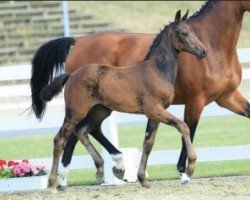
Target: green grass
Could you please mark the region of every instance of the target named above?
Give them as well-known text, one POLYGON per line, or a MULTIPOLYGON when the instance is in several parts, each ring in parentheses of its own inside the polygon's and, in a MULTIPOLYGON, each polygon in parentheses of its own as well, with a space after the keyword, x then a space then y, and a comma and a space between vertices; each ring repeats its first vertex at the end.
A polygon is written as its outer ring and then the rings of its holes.
MULTIPOLYGON (((205 178, 210 177, 229 176, 250 175, 250 160, 239 160, 237 161, 210 162, 198 163, 196 165, 195 172, 192 178, 205 178)), ((149 181, 161 180, 172 179, 180 179, 176 169, 176 165, 162 165, 160 166, 147 166, 148 178, 149 181)), ((95 178, 95 170, 91 169, 92 170, 74 170, 69 173, 68 180, 69 185, 73 186, 74 185, 96 185, 95 178)))
MULTIPOLYGON (((155 33, 158 33, 161 28, 170 21, 173 21, 176 11, 180 9, 184 13, 188 8, 190 11, 190 15, 199 10, 202 5, 205 1, 101 1, 95 2, 91 1, 81 2, 73 1, 69 3, 69 7, 77 9, 87 15, 89 14, 95 15, 97 18, 110 23, 116 28, 122 28, 128 30, 128 32, 155 33)), ((249 36, 250 30, 250 13, 245 13, 243 24, 241 31, 240 37, 238 43, 238 47, 250 47, 250 40, 249 36)))
MULTIPOLYGON (((194 143, 195 147, 223 146, 238 145, 250 144, 249 136, 250 124, 248 119, 240 116, 231 116, 227 117, 202 119, 199 124, 197 129, 194 143)), ((1 157, 5 159, 17 159, 28 158, 47 157, 52 155, 53 141, 54 134, 50 134, 52 135, 28 137, 19 137, 4 139, 0 139, 0 147, 1 157)), ((135 147, 141 150, 146 124, 142 125, 132 126, 125 126, 119 127, 119 141, 120 147, 135 147)), ((164 125, 160 125, 157 135, 154 150, 175 149, 179 149, 181 144, 180 140, 181 136, 174 128, 164 125)), ((79 141, 76 148, 75 155, 88 154, 79 141)), ((101 146, 96 141, 92 140, 97 149, 101 151, 101 146)))
MULTIPOLYGON (((195 147, 211 147, 220 146, 243 145, 250 144, 249 135, 250 125, 249 120, 240 116, 228 116, 230 117, 208 118, 201 120, 197 129, 195 141, 195 147)), ((22 137, 3 139, 0 140, 0 159, 16 159, 46 157, 52 157, 53 139, 53 135, 46 136, 22 137)), ((241 175, 250 174, 250 163, 249 159, 244 161, 230 161, 201 163, 197 163, 196 169, 194 177, 209 177, 218 176, 241 175)), ((125 126, 119 127, 119 139, 120 147, 136 147, 141 150, 144 136, 145 125, 138 125, 136 126, 125 126)), ((180 134, 175 129, 165 125, 161 125, 158 131, 156 141, 153 150, 180 149, 180 134)), ((148 166, 149 178, 151 180, 176 179, 178 178, 175 165, 170 165, 166 166, 148 166)), ((94 168, 89 170, 73 170, 69 175, 69 185, 86 185, 95 184, 95 172, 94 168)), ((76 148, 74 155, 88 154, 79 142, 76 148)), ((93 142, 99 151, 101 151, 101 146, 94 141, 93 142)))

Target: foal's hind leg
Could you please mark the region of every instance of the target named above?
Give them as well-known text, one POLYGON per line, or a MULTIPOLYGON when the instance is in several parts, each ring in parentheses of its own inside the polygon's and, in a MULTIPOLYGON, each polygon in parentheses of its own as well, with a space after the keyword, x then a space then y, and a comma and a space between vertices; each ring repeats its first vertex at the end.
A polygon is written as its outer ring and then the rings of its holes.
POLYGON ((145 174, 148 157, 152 149, 154 142, 157 129, 159 125, 159 122, 156 122, 150 119, 148 119, 146 130, 146 132, 143 145, 143 151, 140 164, 137 175, 138 177, 138 179, 143 187, 147 187, 148 188, 149 186, 148 181, 147 183, 145 174))
POLYGON ((96 176, 96 180, 98 184, 103 183, 104 171, 104 161, 100 154, 98 152, 93 145, 89 139, 89 138, 86 132, 78 132, 77 135, 78 138, 86 148, 93 159, 96 167, 97 169, 96 176))
POLYGON ((67 175, 69 172, 71 160, 72 160, 73 152, 78 141, 78 139, 74 133, 71 133, 69 137, 63 152, 63 154, 59 168, 59 172, 58 189, 60 190, 64 190, 67 185, 67 175))
POLYGON ((54 142, 53 159, 50 177, 49 178, 49 185, 51 188, 55 188, 57 185, 57 177, 59 161, 60 157, 66 142, 70 133, 74 130, 77 123, 76 121, 70 120, 65 117, 63 125, 56 136, 55 135, 54 142))
MULTIPOLYGON (((87 129, 83 128, 82 127, 83 131, 78 131, 78 133, 76 134, 71 134, 69 139, 74 139, 73 142, 73 146, 68 146, 69 144, 67 143, 68 149, 65 149, 64 154, 66 151, 66 154, 62 157, 69 156, 66 161, 71 160, 73 151, 74 148, 76 143, 78 140, 79 139, 85 147, 91 156, 94 161, 95 165, 97 169, 96 176, 96 180, 98 184, 99 184, 103 183, 104 171, 104 161, 101 156, 94 147, 89 139, 89 138, 87 135, 87 129), (82 136, 83 134, 83 138, 82 136), (80 139, 81 137, 81 141, 80 139)), ((67 185, 67 181, 66 176, 67 178, 67 173, 65 173, 65 170, 60 170, 59 175, 59 182, 58 189, 60 190, 64 190, 67 185)))

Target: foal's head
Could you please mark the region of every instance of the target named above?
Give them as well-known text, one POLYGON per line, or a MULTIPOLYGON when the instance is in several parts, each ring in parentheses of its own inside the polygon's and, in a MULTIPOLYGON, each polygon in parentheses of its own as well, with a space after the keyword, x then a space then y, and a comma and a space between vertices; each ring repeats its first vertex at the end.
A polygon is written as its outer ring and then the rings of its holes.
POLYGON ((197 57, 202 58, 206 56, 207 52, 204 46, 198 38, 192 29, 187 23, 188 11, 181 19, 181 14, 180 10, 176 13, 175 20, 172 30, 172 39, 174 48, 179 51, 186 51, 193 54, 199 56, 197 57))

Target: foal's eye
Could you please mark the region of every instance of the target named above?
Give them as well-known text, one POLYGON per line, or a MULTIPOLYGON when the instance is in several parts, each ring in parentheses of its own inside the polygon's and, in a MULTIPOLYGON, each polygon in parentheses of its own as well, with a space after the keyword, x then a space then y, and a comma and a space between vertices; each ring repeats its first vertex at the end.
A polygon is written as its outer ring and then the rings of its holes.
POLYGON ((181 35, 186 37, 187 35, 188 37, 188 32, 182 32, 181 35))

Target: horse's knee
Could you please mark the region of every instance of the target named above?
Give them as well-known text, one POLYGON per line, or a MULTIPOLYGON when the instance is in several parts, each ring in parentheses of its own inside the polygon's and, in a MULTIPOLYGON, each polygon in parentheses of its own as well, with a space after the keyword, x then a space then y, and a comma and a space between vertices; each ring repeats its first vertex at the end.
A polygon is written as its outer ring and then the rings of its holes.
POLYGON ((248 118, 250 118, 250 104, 248 101, 247 103, 244 114, 242 114, 248 118))

